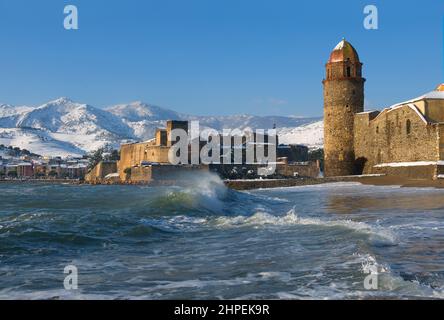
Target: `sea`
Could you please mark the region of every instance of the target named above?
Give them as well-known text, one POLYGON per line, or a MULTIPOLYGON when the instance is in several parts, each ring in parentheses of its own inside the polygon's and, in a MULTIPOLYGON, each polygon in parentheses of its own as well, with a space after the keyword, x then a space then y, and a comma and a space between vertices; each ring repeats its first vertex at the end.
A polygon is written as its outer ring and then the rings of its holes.
POLYGON ((349 182, 239 192, 228 189, 216 175, 198 174, 180 186, 162 187, 136 186, 102 186, 30 183, 0 183, 0 299, 272 299, 439 299, 444 297, 444 190, 429 188, 402 188, 398 186, 372 186, 349 182))

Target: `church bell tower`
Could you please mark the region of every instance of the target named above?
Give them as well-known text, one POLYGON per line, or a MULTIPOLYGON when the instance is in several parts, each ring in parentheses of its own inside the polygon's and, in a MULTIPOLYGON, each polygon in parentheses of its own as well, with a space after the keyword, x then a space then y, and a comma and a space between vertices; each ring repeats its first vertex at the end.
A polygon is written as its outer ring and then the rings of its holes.
POLYGON ((355 114, 364 111, 364 86, 365 80, 362 76, 362 64, 359 59, 358 53, 350 43, 343 39, 333 50, 326 65, 326 75, 323 81, 324 89, 324 159, 325 165, 324 174, 326 177, 345 176, 355 174, 354 134, 354 118, 355 114))

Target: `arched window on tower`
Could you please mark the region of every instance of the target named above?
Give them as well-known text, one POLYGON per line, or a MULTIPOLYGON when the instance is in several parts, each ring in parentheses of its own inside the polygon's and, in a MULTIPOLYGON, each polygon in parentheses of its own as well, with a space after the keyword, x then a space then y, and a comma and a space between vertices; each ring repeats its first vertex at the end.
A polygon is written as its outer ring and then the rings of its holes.
POLYGON ((349 65, 347 68, 347 77, 351 77, 351 68, 349 65))
POLYGON ((408 136, 411 132, 411 121, 408 119, 406 122, 406 132, 408 136))

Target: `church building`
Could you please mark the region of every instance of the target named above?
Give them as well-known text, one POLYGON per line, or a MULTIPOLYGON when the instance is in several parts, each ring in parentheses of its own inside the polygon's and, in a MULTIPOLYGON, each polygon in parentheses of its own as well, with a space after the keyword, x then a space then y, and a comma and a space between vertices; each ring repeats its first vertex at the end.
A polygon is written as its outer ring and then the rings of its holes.
POLYGON ((396 104, 381 111, 364 111, 364 84, 366 80, 362 73, 362 65, 358 53, 350 43, 343 39, 334 49, 326 65, 326 75, 323 81, 324 89, 324 130, 325 176, 343 176, 361 174, 383 174, 416 179, 435 179, 444 178, 444 85, 438 86, 435 90, 417 98, 396 104))

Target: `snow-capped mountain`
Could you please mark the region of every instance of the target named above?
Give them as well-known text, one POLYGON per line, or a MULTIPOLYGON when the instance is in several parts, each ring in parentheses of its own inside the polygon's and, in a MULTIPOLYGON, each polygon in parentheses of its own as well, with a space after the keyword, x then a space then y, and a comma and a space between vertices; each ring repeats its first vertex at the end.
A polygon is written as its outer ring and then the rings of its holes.
POLYGON ((131 131, 122 121, 120 117, 106 111, 84 104, 76 103, 66 98, 61 98, 54 101, 52 101, 32 110, 24 115, 17 123, 17 127, 22 128, 30 128, 39 129, 56 133, 78 134, 85 135, 97 135, 106 136, 110 135, 131 137, 131 131))
POLYGON ((140 102, 116 105, 101 109, 85 104, 81 104, 66 98, 61 98, 36 107, 16 107, 9 105, 0 105, 0 144, 9 145, 22 148, 38 154, 53 156, 78 156, 97 149, 106 145, 117 147, 123 142, 143 140, 153 137, 156 128, 165 126, 166 121, 170 119, 185 120, 198 120, 201 127, 209 127, 217 130, 238 128, 267 129, 276 126, 281 142, 305 144, 311 147, 322 147, 322 123, 321 118, 273 117, 263 117, 247 115, 219 116, 195 116, 178 113, 174 111, 140 102))
POLYGON ((156 121, 168 119, 178 119, 183 117, 180 114, 174 111, 156 106, 147 104, 141 101, 137 101, 127 104, 121 104, 109 107, 105 109, 107 111, 117 116, 130 122, 151 121, 156 121))

